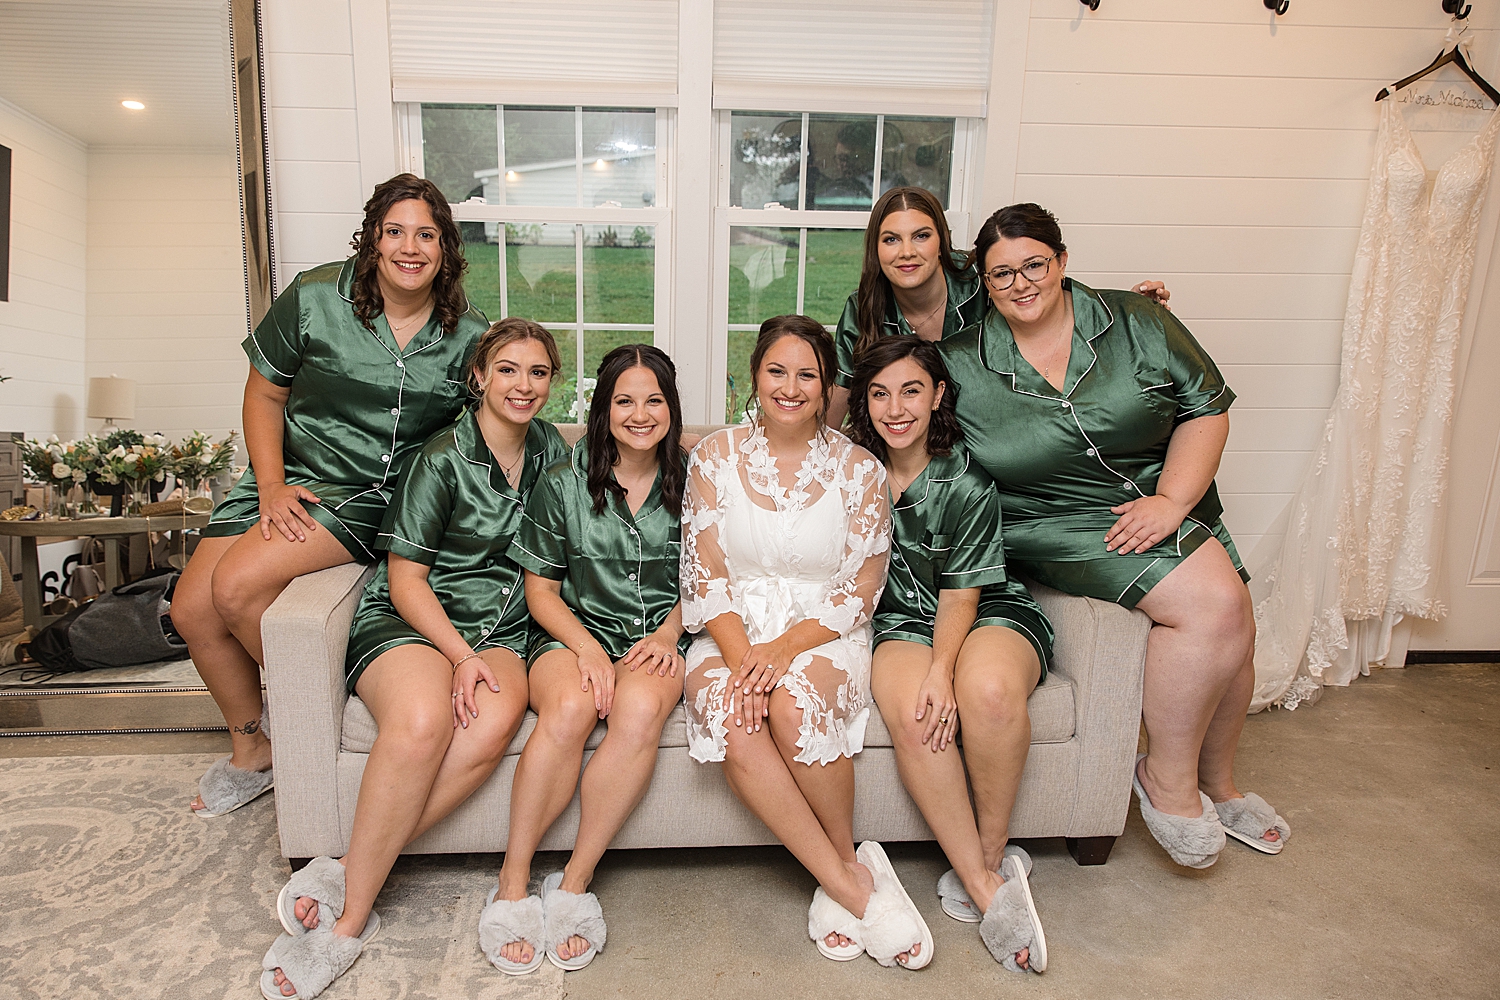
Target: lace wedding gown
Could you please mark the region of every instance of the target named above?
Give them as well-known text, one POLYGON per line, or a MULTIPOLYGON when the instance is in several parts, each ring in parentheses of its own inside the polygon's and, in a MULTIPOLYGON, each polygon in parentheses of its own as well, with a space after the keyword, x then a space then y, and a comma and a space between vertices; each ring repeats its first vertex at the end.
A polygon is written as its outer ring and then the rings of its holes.
POLYGON ((1437 593, 1459 333, 1471 276, 1483 198, 1491 173, 1500 109, 1467 145, 1449 158, 1429 184, 1426 167, 1395 99, 1383 101, 1375 162, 1346 306, 1339 390, 1313 461, 1293 502, 1283 545, 1266 564, 1253 567, 1256 633, 1254 712, 1275 702, 1291 709, 1327 684, 1345 685, 1388 651, 1391 629, 1406 615, 1435 619, 1446 613, 1437 593))
POLYGON ((705 623, 729 611, 741 616, 751 644, 773 640, 799 621, 814 619, 839 636, 796 657, 777 685, 791 693, 802 713, 796 761, 822 764, 860 752, 869 711, 867 697, 871 660, 871 620, 885 582, 891 532, 885 470, 873 456, 836 431, 824 430, 813 443, 790 488, 782 485, 761 426, 755 423, 715 431, 703 439, 693 451, 683 509, 681 583, 684 626, 699 635, 688 650, 685 704, 690 755, 700 762, 724 760, 731 680, 739 665, 726 665, 714 640, 703 629, 705 623))

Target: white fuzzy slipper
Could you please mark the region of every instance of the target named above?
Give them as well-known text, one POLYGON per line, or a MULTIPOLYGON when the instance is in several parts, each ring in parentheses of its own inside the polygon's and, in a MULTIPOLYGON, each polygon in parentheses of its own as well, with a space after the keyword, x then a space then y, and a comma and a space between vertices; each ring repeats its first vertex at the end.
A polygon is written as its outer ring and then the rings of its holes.
POLYGON ((331 927, 322 927, 296 937, 283 934, 276 940, 263 958, 260 986, 264 1000, 311 1000, 319 995, 352 966, 381 925, 379 915, 372 910, 361 935, 355 939, 334 934, 331 927), (278 967, 297 990, 291 998, 285 997, 275 982, 275 971, 278 967))
POLYGON ((307 932, 307 928, 296 918, 295 905, 298 898, 311 897, 318 903, 319 927, 331 927, 342 914, 345 898, 345 868, 340 862, 327 856, 316 857, 300 870, 294 873, 278 895, 276 905, 278 918, 283 929, 289 936, 299 936, 307 932))
POLYGON ((1225 832, 1213 803, 1206 794, 1199 793, 1203 811, 1198 819, 1159 812, 1152 804, 1139 778, 1140 761, 1147 755, 1139 754, 1132 775, 1133 787, 1139 799, 1142 818, 1151 834, 1177 864, 1197 869, 1204 869, 1214 864, 1226 843, 1225 832))
POLYGON ((542 901, 539 896, 531 895, 521 900, 515 901, 497 899, 499 885, 498 880, 479 919, 478 934, 481 949, 490 962, 503 973, 514 976, 529 974, 537 970, 546 958, 545 922, 542 901), (533 955, 531 961, 524 963, 508 960, 502 956, 501 949, 518 941, 532 945, 533 955))
POLYGON ((541 900, 544 913, 546 958, 555 966, 565 971, 577 971, 588 965, 605 948, 607 929, 599 902, 593 893, 576 894, 559 889, 564 873, 554 872, 545 878, 541 892, 541 900), (572 936, 579 936, 588 941, 591 947, 583 954, 569 959, 562 959, 557 950, 572 936))
MULTIPOLYGON (((939 878, 937 890, 944 913, 952 918, 965 923, 980 923, 982 916, 975 907, 955 870, 950 869, 939 878)), ((1021 863, 1026 874, 1030 877, 1034 864, 1028 853, 1018 845, 1009 842, 1003 850, 1002 865, 1004 857, 1016 857, 1021 863)))
POLYGON ((882 965, 887 967, 897 965, 897 955, 908 952, 920 941, 921 948, 902 967, 915 971, 930 963, 934 949, 933 936, 921 914, 902 885, 888 857, 878 842, 866 840, 857 850, 857 859, 872 873, 874 889, 860 923, 860 939, 869 955, 882 965))
POLYGON ((1281 852, 1291 832, 1288 824, 1263 798, 1254 793, 1245 793, 1243 797, 1215 804, 1215 809, 1226 834, 1265 854, 1275 855, 1281 852), (1263 835, 1273 829, 1279 833, 1279 839, 1275 842, 1267 842, 1263 835))
POLYGON ((1001 874, 1005 881, 993 898, 980 926, 981 939, 996 960, 1011 971, 1043 973, 1047 967, 1047 947, 1042 926, 1024 869, 1016 858, 1006 857, 1002 863, 1001 874), (1028 949, 1028 965, 1023 969, 1015 960, 1015 955, 1023 949, 1028 949))
POLYGON ((815 891, 808 915, 808 934, 824 957, 836 961, 850 961, 859 957, 865 950, 861 942, 861 922, 849 911, 826 894, 820 885, 815 891), (828 934, 839 934, 851 940, 851 944, 838 947, 829 946, 826 941, 828 934))

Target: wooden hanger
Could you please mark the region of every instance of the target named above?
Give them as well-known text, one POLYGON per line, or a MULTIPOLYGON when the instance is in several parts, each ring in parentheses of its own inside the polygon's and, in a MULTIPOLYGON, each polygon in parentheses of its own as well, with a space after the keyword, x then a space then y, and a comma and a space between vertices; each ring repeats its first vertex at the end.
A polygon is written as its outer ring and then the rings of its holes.
POLYGON ((1381 90, 1374 99, 1378 102, 1385 99, 1401 89, 1447 65, 1455 65, 1497 105, 1500 105, 1500 92, 1473 69, 1463 54, 1460 45, 1454 44, 1453 48, 1441 51, 1436 59, 1423 69, 1381 90))

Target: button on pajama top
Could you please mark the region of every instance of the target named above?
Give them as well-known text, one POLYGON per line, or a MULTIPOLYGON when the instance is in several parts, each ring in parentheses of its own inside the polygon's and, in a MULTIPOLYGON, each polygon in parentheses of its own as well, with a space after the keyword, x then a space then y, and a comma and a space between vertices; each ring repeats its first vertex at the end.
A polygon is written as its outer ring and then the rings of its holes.
POLYGON ((1013 629, 1034 645, 1045 676, 1053 639, 1052 626, 1023 583, 1007 574, 999 497, 989 476, 973 461, 963 443, 956 443, 948 456, 935 456, 892 506, 893 541, 889 575, 874 620, 874 644, 896 639, 932 646, 939 591, 981 588, 979 607, 972 628, 999 626, 1013 629))
MULTIPOLYGON (((468 398, 465 363, 488 322, 471 306, 451 334, 445 334, 435 315, 403 348, 398 348, 383 314, 375 319, 373 332, 362 325, 352 311, 354 259, 315 267, 298 275, 242 345, 252 365, 272 384, 291 390, 285 409, 283 452, 285 482, 309 488, 322 503, 304 503, 304 508, 339 540, 357 561, 375 561, 375 538, 404 465, 421 443, 457 418, 468 398)), ((257 524, 260 515, 255 473, 250 469, 214 511, 205 536, 238 536, 257 524)))
MULTIPOLYGON (((475 651, 503 646, 525 659, 532 627, 524 596, 523 570, 507 554, 522 517, 525 501, 544 470, 567 455, 567 446, 554 426, 542 420, 532 419, 527 431, 519 488, 512 487, 483 439, 475 414, 471 409, 452 426, 433 436, 416 455, 402 479, 376 541, 378 548, 430 567, 427 581, 454 627, 475 651)), ((409 643, 436 645, 403 620, 390 599, 388 562, 383 560, 366 588, 355 615, 346 656, 347 683, 352 690, 365 667, 390 648, 409 643)))
POLYGON ((1235 397, 1210 357, 1172 313, 1141 294, 1118 290, 1097 291, 1066 278, 1063 291, 1072 296, 1075 324, 1064 391, 1059 392, 1021 356, 1005 319, 991 309, 983 322, 940 344, 959 392, 957 412, 972 456, 995 480, 1001 499, 1007 552, 1014 570, 1064 592, 1095 597, 1131 607, 1211 536, 1220 539, 1243 578, 1249 579, 1221 519, 1222 507, 1213 483, 1174 535, 1141 554, 1122 555, 1105 551, 1105 534, 1118 518, 1109 508, 1155 493, 1171 436, 1178 423, 1201 416, 1226 412, 1235 397))
MULTIPOLYGON (((588 452, 586 435, 574 447, 570 456, 548 468, 533 489, 508 555, 523 568, 562 584, 560 597, 614 661, 624 656, 634 644, 659 628, 679 601, 678 576, 681 547, 681 520, 663 506, 660 472, 639 512, 632 515, 625 501, 608 494, 605 511, 595 515, 587 481, 588 452)), ((530 663, 547 651, 566 647, 538 626, 527 658, 530 663)), ((678 649, 685 650, 688 637, 685 633, 678 649)))

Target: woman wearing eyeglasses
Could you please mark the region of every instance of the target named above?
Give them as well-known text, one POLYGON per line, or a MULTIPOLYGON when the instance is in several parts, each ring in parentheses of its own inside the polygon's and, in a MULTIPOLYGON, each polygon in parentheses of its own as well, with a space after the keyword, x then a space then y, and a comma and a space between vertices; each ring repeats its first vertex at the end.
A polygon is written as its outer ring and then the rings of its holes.
POLYGON ((1279 853, 1290 830, 1258 795, 1242 796, 1233 781, 1233 759, 1253 687, 1254 626, 1246 574, 1226 528, 1214 480, 1229 428, 1227 412, 1234 396, 1209 356, 1173 314, 1145 297, 1122 291, 1096 291, 1066 277, 1067 252, 1055 217, 1033 203, 999 209, 980 229, 974 252, 992 307, 983 322, 940 345, 959 386, 958 416, 972 455, 996 481, 1001 495, 1008 559, 1018 572, 1053 588, 1141 609, 1155 622, 1148 641, 1143 707, 1150 752, 1137 761, 1134 783, 1148 828, 1177 863, 1201 869, 1214 863, 1228 833, 1264 853, 1279 853))
MULTIPOLYGON (((849 297, 834 334, 837 367, 827 426, 840 427, 848 411, 848 391, 854 375, 856 353, 886 335, 915 335, 930 342, 950 337, 981 320, 989 306, 978 271, 966 253, 955 252, 940 198, 921 187, 904 186, 891 189, 874 204, 865 233, 862 271, 858 289, 849 297)), ((1171 295, 1161 281, 1142 281, 1132 289, 1165 304, 1171 295)))

